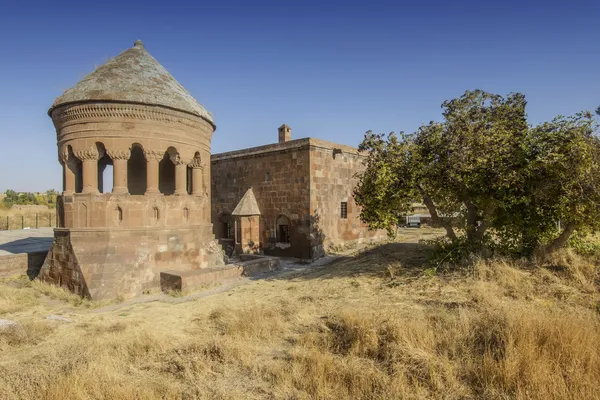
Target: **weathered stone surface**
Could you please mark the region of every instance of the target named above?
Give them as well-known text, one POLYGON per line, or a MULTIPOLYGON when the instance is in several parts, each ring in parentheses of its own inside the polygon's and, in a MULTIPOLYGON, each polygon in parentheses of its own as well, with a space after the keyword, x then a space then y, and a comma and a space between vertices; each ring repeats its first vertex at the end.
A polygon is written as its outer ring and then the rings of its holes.
MULTIPOLYGON (((279 128, 279 143, 212 155, 211 159, 212 169, 212 218, 216 235, 220 240, 233 239, 234 235, 227 231, 228 221, 235 222, 234 209, 248 188, 252 189, 260 214, 258 246, 265 254, 303 258, 316 258, 322 256, 327 246, 381 239, 386 236, 384 231, 371 231, 359 220, 360 210, 354 201, 352 193, 357 181, 356 174, 364 170, 363 156, 354 148, 311 138, 291 140, 291 130, 286 124, 279 128), (278 229, 280 218, 289 221, 289 242, 280 239, 278 229), (342 202, 346 204, 346 214, 344 218, 341 212, 342 202)), ((242 220, 238 232, 242 238, 249 234, 248 230, 240 232, 244 225, 242 220)), ((237 245, 249 252, 248 248, 243 242, 237 245)))
POLYGON ((219 239, 227 236, 225 230, 227 216, 231 216, 235 207, 248 189, 252 188, 259 209, 261 213, 257 246, 267 254, 303 258, 311 258, 310 249, 309 152, 305 151, 309 139, 301 139, 293 141, 215 155, 211 157, 212 169, 212 217, 215 227, 215 233, 219 239), (286 218, 290 224, 290 242, 295 245, 283 250, 275 246, 277 239, 277 220, 280 216, 286 218))
POLYGON ((160 285, 162 290, 166 292, 173 290, 181 291, 195 288, 203 285, 207 285, 243 276, 253 276, 261 273, 273 271, 279 268, 280 262, 277 258, 261 256, 255 256, 237 264, 232 264, 218 267, 214 267, 197 270, 177 271, 163 271, 160 275, 160 285))
POLYGON ((133 296, 159 286, 161 269, 192 270, 223 264, 223 249, 215 242, 210 221, 210 145, 215 126, 212 117, 145 49, 140 41, 135 46, 103 65, 57 99, 49 111, 56 129, 60 162, 63 166, 64 191, 57 201, 58 227, 55 231, 53 244, 40 273, 41 278, 67 288, 75 293, 95 299, 133 296), (113 188, 104 188, 102 172, 111 163, 113 167, 113 188))
POLYGON ((214 242, 211 224, 182 227, 159 227, 132 229, 99 230, 57 229, 53 246, 45 262, 41 272, 42 279, 51 281, 77 294, 95 299, 107 299, 122 296, 128 297, 138 295, 150 289, 159 288, 160 271, 171 269, 183 271, 202 268, 222 264, 222 249, 214 242))
POLYGON ((84 101, 118 101, 131 103, 154 104, 185 111, 195 114, 212 122, 212 117, 174 78, 145 48, 144 44, 140 41, 136 41, 133 47, 118 55, 99 67, 55 100, 50 111, 61 105, 71 103, 80 103, 84 101))

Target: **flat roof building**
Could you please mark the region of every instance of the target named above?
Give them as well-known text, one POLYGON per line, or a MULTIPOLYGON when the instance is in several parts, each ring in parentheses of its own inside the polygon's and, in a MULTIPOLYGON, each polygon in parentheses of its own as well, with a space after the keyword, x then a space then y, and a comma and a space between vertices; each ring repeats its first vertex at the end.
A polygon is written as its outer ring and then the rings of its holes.
POLYGON ((211 155, 211 211, 215 235, 227 249, 237 248, 237 252, 264 252, 265 254, 310 259, 322 256, 327 247, 336 246, 383 237, 385 233, 381 231, 369 231, 359 218, 360 210, 353 198, 353 190, 357 181, 356 174, 364 170, 363 157, 356 148, 312 138, 291 140, 292 129, 284 124, 278 130, 278 143, 211 155), (250 189, 259 215, 251 221, 258 226, 250 241, 247 237, 249 222, 244 219, 249 217, 236 215, 233 211, 250 189))

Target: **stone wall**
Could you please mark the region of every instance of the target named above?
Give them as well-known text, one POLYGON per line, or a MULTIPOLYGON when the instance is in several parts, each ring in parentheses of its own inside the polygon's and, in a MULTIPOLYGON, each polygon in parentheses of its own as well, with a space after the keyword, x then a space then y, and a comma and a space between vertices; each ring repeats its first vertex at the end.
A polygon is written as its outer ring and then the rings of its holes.
POLYGON ((223 215, 232 212, 249 187, 252 187, 261 213, 260 220, 260 245, 266 254, 304 258, 310 258, 309 158, 308 138, 284 143, 258 147, 240 151, 218 154, 211 156, 212 217, 215 227, 215 232, 219 234, 218 222, 223 215), (276 243, 276 221, 279 216, 286 216, 290 222, 290 243, 276 243))
POLYGON ((141 294, 145 291, 159 287, 161 270, 190 270, 215 266, 223 263, 222 250, 214 239, 211 224, 172 228, 164 227, 129 229, 56 229, 53 244, 40 273, 40 278, 54 283, 80 295, 95 299, 107 299, 119 296, 128 297, 141 294))
POLYGON ((170 227, 209 223, 210 219, 209 197, 203 196, 179 195, 175 196, 151 195, 106 194, 93 194, 89 193, 60 196, 58 200, 58 206, 64 217, 59 219, 59 227, 70 228, 128 228, 151 227, 170 227))
POLYGON ((267 254, 305 258, 314 258, 322 256, 327 247, 359 243, 367 240, 385 238, 385 231, 370 231, 359 219, 360 211, 353 198, 353 190, 357 182, 356 174, 363 171, 362 157, 355 148, 310 138, 306 138, 231 152, 213 155, 211 159, 212 167, 212 217, 216 234, 223 236, 220 224, 224 216, 231 212, 249 187, 253 188, 261 213, 261 246, 267 254), (273 239, 276 235, 275 220, 281 215, 288 217, 291 222, 290 243, 279 243, 273 239), (346 203, 347 218, 341 216, 341 202, 346 203))
POLYGON ((310 202, 313 221, 313 236, 321 238, 313 243, 313 252, 316 257, 330 246, 346 245, 385 237, 385 231, 369 231, 366 225, 360 221, 360 209, 354 201, 353 191, 358 181, 357 175, 364 171, 363 158, 355 148, 331 143, 311 138, 310 159, 311 170, 310 189, 310 202), (346 216, 342 217, 342 203, 346 203, 346 216), (320 249, 319 245, 325 247, 320 249))

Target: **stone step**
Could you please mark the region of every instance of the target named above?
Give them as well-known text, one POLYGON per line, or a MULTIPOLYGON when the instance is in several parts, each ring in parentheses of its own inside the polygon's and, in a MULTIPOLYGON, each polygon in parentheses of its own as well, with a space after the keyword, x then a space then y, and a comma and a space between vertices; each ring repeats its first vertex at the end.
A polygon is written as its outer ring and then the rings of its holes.
POLYGON ((272 257, 260 257, 244 262, 239 263, 192 270, 180 271, 164 271, 160 273, 160 282, 161 290, 165 292, 176 290, 180 291, 189 290, 204 285, 212 284, 243 276, 251 276, 275 270, 279 268, 279 259, 272 257))

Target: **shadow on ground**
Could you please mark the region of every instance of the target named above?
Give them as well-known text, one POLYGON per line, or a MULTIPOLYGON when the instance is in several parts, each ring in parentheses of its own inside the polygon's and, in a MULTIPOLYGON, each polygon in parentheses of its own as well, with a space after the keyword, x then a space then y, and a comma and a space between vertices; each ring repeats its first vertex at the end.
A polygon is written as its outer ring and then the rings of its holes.
POLYGON ((0 255, 4 253, 4 252, 12 254, 27 253, 33 252, 48 251, 51 246, 53 241, 53 237, 28 237, 19 239, 4 243, 0 243, 0 255))
POLYGON ((342 256, 325 265, 319 266, 309 266, 298 269, 298 273, 288 273, 276 274, 266 279, 279 280, 296 280, 329 279, 355 277, 384 277, 396 274, 409 277, 422 275, 424 269, 428 267, 427 262, 428 247, 417 243, 386 243, 360 252, 352 256, 342 256))

